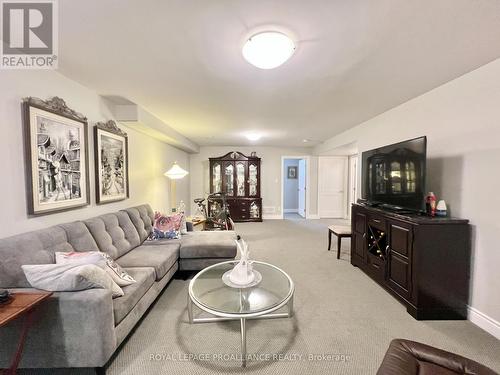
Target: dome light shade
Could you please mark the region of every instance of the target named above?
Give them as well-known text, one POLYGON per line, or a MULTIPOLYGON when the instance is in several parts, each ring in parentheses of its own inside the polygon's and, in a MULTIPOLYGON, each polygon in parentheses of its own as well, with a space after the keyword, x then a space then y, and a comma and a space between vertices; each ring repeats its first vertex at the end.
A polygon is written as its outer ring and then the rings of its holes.
POLYGON ((188 172, 180 167, 177 163, 178 162, 174 162, 173 166, 166 172, 163 174, 167 177, 174 180, 183 178, 190 172, 188 172))
POLYGON ((293 54, 295 50, 295 46, 293 41, 289 37, 282 33, 278 32, 263 32, 255 35, 248 39, 244 45, 242 51, 244 58, 251 64, 262 69, 273 69, 285 63, 293 54))
POLYGON ((251 141, 257 141, 261 138, 261 134, 259 133, 247 133, 246 136, 247 139, 251 141))

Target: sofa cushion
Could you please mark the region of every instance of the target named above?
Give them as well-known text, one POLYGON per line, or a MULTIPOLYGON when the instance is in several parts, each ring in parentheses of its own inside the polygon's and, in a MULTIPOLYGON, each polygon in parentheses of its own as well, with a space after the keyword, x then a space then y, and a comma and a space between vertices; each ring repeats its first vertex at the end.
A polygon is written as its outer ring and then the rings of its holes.
POLYGON ((141 241, 138 233, 128 214, 122 211, 114 213, 107 214, 92 218, 84 221, 90 232, 95 239, 100 250, 108 254, 114 259, 118 258, 139 245, 141 241))
POLYGON ((234 258, 237 253, 236 242, 235 244, 236 234, 234 231, 194 231, 182 236, 181 241, 180 258, 234 258))
POLYGON ((68 252, 75 250, 72 245, 68 242, 68 238, 65 230, 59 226, 56 226, 45 229, 26 233, 6 238, 0 240, 0 288, 31 287, 25 276, 21 266, 27 264, 46 264, 55 263, 55 257, 54 253, 57 251, 68 252))
POLYGON ((149 205, 142 205, 140 206, 134 207, 124 210, 129 216, 139 235, 141 243, 146 240, 152 231, 154 217, 154 213, 149 205))
POLYGON ((133 308, 154 283, 155 279, 155 270, 150 267, 138 267, 134 268, 127 268, 126 272, 130 274, 137 282, 122 288, 124 295, 121 297, 113 300, 113 309, 115 326, 119 324, 133 308))
POLYGON ((125 268, 130 267, 153 267, 155 270, 156 280, 160 280, 177 261, 179 256, 179 249, 180 245, 178 241, 164 240, 165 241, 148 242, 132 250, 116 260, 119 265, 125 268))
POLYGON ((67 239, 75 251, 83 252, 92 251, 98 251, 99 249, 96 242, 86 226, 82 221, 73 222, 57 225, 66 231, 67 239))

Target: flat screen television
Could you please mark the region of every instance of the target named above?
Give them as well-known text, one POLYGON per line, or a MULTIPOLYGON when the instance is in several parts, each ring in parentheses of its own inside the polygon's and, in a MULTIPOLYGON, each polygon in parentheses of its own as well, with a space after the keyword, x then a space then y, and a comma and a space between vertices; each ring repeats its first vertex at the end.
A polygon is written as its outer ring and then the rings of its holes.
POLYGON ((424 197, 425 191, 426 161, 426 147, 427 141, 425 136, 385 146, 362 153, 362 198, 367 204, 380 205, 397 210, 423 211, 425 207, 424 197))

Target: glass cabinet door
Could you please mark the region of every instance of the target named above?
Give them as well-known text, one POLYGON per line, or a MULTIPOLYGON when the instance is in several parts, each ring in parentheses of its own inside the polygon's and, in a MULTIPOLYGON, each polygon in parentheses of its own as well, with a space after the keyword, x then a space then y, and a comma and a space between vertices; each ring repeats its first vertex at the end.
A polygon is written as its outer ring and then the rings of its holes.
POLYGON ((246 162, 239 161, 241 162, 236 162, 236 195, 239 197, 245 197, 246 195, 246 170, 245 172, 246 166, 246 162))
POLYGON ((249 214, 251 219, 256 219, 260 218, 260 209, 258 204, 255 201, 250 204, 249 214))
POLYGON ((234 164, 232 163, 225 163, 224 170, 224 187, 225 193, 229 196, 234 196, 234 164))
POLYGON ((221 168, 221 164, 216 162, 213 166, 212 171, 212 189, 213 193, 218 193, 222 191, 222 187, 221 168))
POLYGON ((259 176, 258 175, 258 169, 257 165, 253 164, 250 164, 248 168, 249 180, 248 178, 249 190, 249 196, 258 196, 258 180, 259 176))

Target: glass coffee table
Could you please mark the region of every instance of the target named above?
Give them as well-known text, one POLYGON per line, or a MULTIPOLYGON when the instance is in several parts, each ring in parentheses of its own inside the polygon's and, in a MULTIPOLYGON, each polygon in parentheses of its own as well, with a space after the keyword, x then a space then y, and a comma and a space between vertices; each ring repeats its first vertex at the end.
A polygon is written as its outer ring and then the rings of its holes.
POLYGON ((233 288, 226 285, 222 280, 222 276, 226 271, 231 270, 238 261, 227 261, 210 266, 202 270, 190 281, 188 297, 188 314, 190 323, 204 323, 231 320, 240 320, 241 334, 242 367, 246 367, 246 319, 255 319, 288 318, 293 315, 293 306, 294 284, 291 278, 281 269, 268 263, 253 261, 253 268, 262 275, 262 280, 258 285, 246 288, 233 288), (193 305, 213 316, 193 318, 193 305), (286 308, 286 312, 276 312, 282 308, 286 308))

